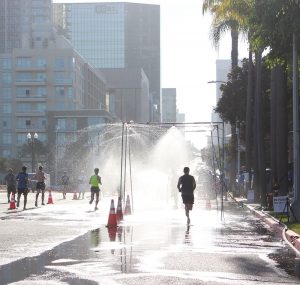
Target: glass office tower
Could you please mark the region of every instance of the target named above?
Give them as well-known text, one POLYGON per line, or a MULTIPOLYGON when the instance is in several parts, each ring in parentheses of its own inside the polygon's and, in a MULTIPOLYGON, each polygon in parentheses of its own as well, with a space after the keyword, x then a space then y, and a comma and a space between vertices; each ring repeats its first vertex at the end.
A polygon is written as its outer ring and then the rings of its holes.
POLYGON ((54 4, 54 20, 59 30, 69 39, 76 50, 96 68, 142 68, 149 80, 149 89, 154 104, 160 109, 161 104, 160 87, 160 6, 156 5, 129 3, 83 3, 61 4, 54 4))

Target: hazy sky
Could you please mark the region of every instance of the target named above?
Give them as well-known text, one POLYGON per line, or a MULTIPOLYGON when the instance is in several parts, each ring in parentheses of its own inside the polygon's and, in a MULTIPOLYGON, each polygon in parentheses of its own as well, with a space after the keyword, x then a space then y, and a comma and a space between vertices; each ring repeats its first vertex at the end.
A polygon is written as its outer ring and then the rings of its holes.
MULTIPOLYGON (((215 105, 215 92, 216 88, 215 84, 207 84, 208 81, 215 80, 215 63, 216 59, 230 59, 230 37, 228 35, 222 40, 218 51, 215 50, 209 37, 211 19, 209 15, 205 16, 202 15, 202 0, 135 0, 137 1, 123 1, 125 2, 160 4, 161 7, 161 87, 177 88, 177 106, 180 112, 186 113, 186 122, 205 121, 210 121, 212 106, 215 105)), ((121 1, 96 1, 73 0, 69 1, 53 0, 54 3, 65 2, 63 3, 86 2, 123 2, 121 1)), ((241 43, 240 58, 247 56, 246 44, 241 43)))

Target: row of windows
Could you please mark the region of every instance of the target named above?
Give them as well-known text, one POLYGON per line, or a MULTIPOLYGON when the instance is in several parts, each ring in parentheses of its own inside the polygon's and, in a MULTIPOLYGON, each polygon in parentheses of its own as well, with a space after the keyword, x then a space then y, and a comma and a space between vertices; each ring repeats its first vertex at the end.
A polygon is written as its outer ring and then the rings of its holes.
MULTIPOLYGON (((17 87, 16 92, 17 97, 22 97, 26 98, 31 97, 46 97, 47 94, 46 87, 31 87, 33 88, 27 87, 17 87)), ((58 96, 65 96, 69 98, 73 98, 74 94, 73 87, 60 86, 56 86, 55 89, 55 95, 58 96)), ((2 97, 4 98, 11 99, 12 97, 12 88, 8 87, 4 87, 3 89, 2 87, 2 97)))
POLYGON ((17 106, 17 112, 23 113, 30 112, 45 112, 46 110, 46 104, 44 103, 18 103, 17 106))
MULTIPOLYGON (((39 57, 34 59, 30 57, 18 57, 16 60, 16 67, 28 68, 39 67, 45 67, 47 64, 47 59, 43 57, 39 57)), ((54 60, 54 69, 60 70, 65 69, 72 69, 74 65, 75 61, 75 57, 56 57, 54 60)), ((12 59, 10 58, 2 58, 1 63, 0 67, 4 70, 11 70, 12 68, 12 59)))
POLYGON ((47 120, 44 118, 37 118, 31 119, 33 118, 24 117, 26 118, 17 118, 17 128, 20 129, 26 129, 30 128, 39 129, 43 129, 47 127, 47 120))
MULTIPOLYGON (((23 133, 25 134, 17 134, 17 142, 16 142, 18 146, 20 146, 27 143, 27 133, 23 133)), ((39 133, 38 136, 38 140, 44 143, 47 142, 48 137, 47 134, 45 134, 39 133)))
MULTIPOLYGON (((17 73, 16 74, 16 81, 21 82, 31 82, 33 81, 42 82, 46 81, 47 78, 46 73, 38 72, 19 72, 17 73)), ((57 71, 55 72, 54 73, 54 81, 58 83, 68 83, 66 84, 72 83, 73 76, 74 76, 73 72, 63 72, 57 71)), ((12 74, 7 72, 3 73, 2 74, 2 83, 7 84, 11 84, 12 82, 12 74)))

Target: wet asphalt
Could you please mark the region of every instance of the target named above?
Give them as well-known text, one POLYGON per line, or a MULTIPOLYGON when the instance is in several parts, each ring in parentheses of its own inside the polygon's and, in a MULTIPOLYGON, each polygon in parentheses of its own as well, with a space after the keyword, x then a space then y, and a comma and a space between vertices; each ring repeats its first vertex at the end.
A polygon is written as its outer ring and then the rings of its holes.
POLYGON ((206 202, 198 199, 191 214, 191 224, 187 226, 183 208, 173 209, 169 207, 139 207, 132 216, 127 216, 117 229, 109 229, 105 226, 108 216, 107 206, 109 199, 100 202, 101 209, 97 212, 91 211, 86 200, 65 202, 57 205, 53 208, 47 207, 17 213, 13 216, 9 214, 2 216, 0 223, 1 231, 9 224, 13 231, 18 228, 18 235, 10 239, 5 247, 2 241, 7 237, 1 239, 0 252, 7 262, 1 262, 0 271, 0 284, 50 284, 90 285, 99 284, 144 284, 261 284, 300 284, 300 279, 294 276, 294 255, 281 240, 275 237, 261 221, 256 218, 247 210, 230 201, 225 203, 224 216, 213 200, 211 209, 206 209, 206 202), (31 228, 39 229, 33 234, 31 228), (22 247, 22 240, 26 241, 22 247), (14 245, 14 240, 19 242, 14 245), (28 241, 28 235, 32 236, 28 241))

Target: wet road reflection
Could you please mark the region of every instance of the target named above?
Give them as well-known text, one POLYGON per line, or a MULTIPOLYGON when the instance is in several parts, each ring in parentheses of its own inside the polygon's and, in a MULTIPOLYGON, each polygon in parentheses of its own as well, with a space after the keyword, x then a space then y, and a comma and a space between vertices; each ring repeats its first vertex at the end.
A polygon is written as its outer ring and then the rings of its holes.
POLYGON ((71 241, 62 244, 34 258, 27 258, 2 266, 0 270, 0 284, 41 284, 48 280, 57 284, 85 285, 104 284, 260 284, 264 283, 275 284, 274 277, 278 284, 296 284, 300 281, 291 277, 293 273, 292 266, 293 256, 281 242, 273 236, 261 222, 246 212, 231 205, 230 214, 227 210, 224 222, 220 222, 219 215, 216 211, 194 210, 190 227, 186 225, 183 210, 147 212, 139 212, 132 216, 127 217, 119 228, 97 228, 71 241))

